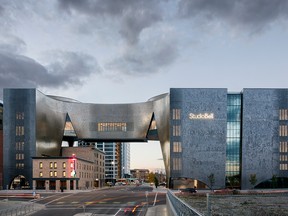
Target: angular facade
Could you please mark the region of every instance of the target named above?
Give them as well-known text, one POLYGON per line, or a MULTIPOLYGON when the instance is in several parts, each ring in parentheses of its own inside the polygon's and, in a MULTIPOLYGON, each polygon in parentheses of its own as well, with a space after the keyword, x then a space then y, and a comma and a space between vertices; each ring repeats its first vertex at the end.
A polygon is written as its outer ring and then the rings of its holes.
MULTIPOLYGON (((288 89, 246 89, 238 93, 230 93, 224 88, 171 88, 169 94, 159 95, 143 103, 127 104, 94 104, 82 103, 71 99, 46 95, 35 89, 4 89, 4 184, 9 185, 14 176, 23 175, 30 182, 32 178, 32 157, 51 156, 61 156, 61 144, 66 141, 71 148, 75 142, 111 142, 146 142, 150 140, 159 140, 161 147, 169 187, 178 188, 186 186, 201 188, 214 188, 237 187, 243 189, 248 189, 254 187, 268 187, 272 179, 277 187, 288 187, 288 89), (250 183, 251 176, 256 176, 257 180, 255 186, 250 183)), ((117 167, 119 171, 123 167, 117 167)))
MULTIPOLYGON (((125 104, 93 104, 83 103, 67 98, 46 95, 35 89, 4 89, 4 131, 4 161, 6 162, 4 168, 4 185, 11 185, 11 181, 18 175, 23 176, 27 179, 29 185, 32 185, 32 157, 51 156, 60 156, 63 141, 68 142, 71 147, 75 141, 80 142, 99 142, 103 141, 108 142, 146 142, 149 138, 150 126, 154 120, 157 125, 157 130, 162 149, 164 154, 169 153, 169 134, 168 129, 169 125, 169 99, 168 94, 163 95, 153 98, 148 101, 143 103, 125 104), (69 136, 65 131, 68 121, 73 132, 70 131, 69 136)), ((163 155, 168 166, 168 155, 163 155)))

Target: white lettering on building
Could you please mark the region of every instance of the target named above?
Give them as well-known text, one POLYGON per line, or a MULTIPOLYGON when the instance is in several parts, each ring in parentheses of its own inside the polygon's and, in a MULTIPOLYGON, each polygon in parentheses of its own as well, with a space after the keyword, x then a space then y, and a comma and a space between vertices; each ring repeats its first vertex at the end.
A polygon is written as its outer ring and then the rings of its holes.
POLYGON ((214 119, 214 113, 203 113, 205 114, 199 113, 200 114, 189 113, 189 119, 214 119))

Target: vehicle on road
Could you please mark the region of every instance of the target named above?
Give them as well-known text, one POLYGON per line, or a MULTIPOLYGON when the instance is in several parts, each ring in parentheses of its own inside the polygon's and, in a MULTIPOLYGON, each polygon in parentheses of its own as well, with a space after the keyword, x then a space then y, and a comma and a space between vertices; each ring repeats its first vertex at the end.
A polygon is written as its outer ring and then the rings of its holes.
POLYGON ((195 193, 198 191, 194 188, 183 188, 179 189, 180 191, 180 193, 195 193))

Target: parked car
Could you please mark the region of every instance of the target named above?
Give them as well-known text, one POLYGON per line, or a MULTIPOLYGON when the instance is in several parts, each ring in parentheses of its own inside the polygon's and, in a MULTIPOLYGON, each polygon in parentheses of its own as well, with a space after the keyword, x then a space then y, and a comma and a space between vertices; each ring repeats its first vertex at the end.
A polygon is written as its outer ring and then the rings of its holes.
POLYGON ((184 193, 195 193, 198 191, 194 188, 183 188, 179 190, 181 191, 179 192, 184 193))

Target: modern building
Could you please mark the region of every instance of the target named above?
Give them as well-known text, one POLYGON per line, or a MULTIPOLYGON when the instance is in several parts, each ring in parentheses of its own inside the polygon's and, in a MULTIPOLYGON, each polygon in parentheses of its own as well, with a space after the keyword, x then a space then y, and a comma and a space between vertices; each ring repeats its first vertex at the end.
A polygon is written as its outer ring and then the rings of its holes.
MULTIPOLYGON (((226 88, 172 88, 169 93, 154 97, 143 103, 123 104, 89 104, 66 98, 46 95, 35 89, 4 89, 4 185, 9 185, 15 176, 22 175, 31 186, 32 181, 32 157, 50 156, 60 156, 63 143, 71 147, 82 142, 106 143, 143 142, 157 139, 160 143, 168 186, 174 188, 185 186, 204 188, 210 187, 214 188, 237 187, 244 189, 256 187, 269 187, 271 180, 274 187, 288 187, 288 89, 255 89, 249 88, 237 93, 230 93, 226 88), (257 179, 255 185, 250 181, 253 176, 257 179)), ((121 158, 112 158, 114 167, 117 159, 117 172, 113 168, 113 177, 119 174, 122 168, 121 158)), ((115 151, 122 151, 119 146, 115 151)))
POLYGON ((120 152, 121 146, 122 144, 119 142, 103 142, 99 143, 95 143, 95 147, 100 150, 104 152, 105 152, 105 176, 106 182, 110 182, 114 184, 115 184, 117 179, 121 178, 121 150, 120 152))
POLYGON ((101 142, 97 142, 99 143, 95 143, 95 147, 101 150, 106 153, 105 162, 105 170, 106 182, 111 182, 115 183, 118 179, 128 177, 130 177, 130 145, 129 143, 115 142, 117 143, 101 142))
POLYGON ((122 170, 121 174, 121 178, 129 178, 131 174, 130 173, 130 143, 122 143, 121 150, 121 166, 122 170))

